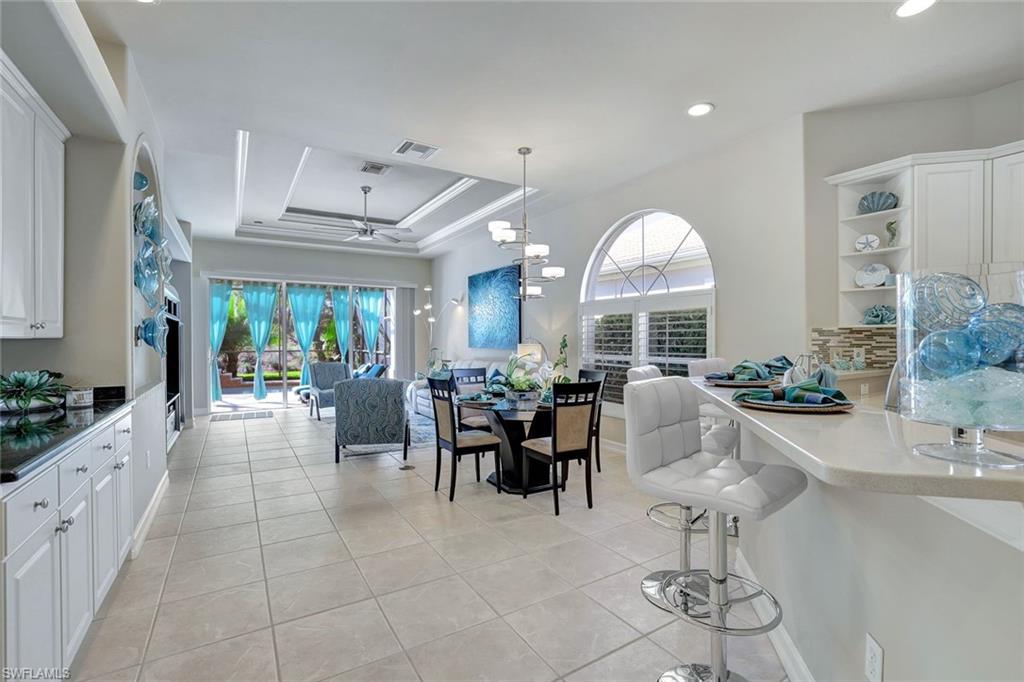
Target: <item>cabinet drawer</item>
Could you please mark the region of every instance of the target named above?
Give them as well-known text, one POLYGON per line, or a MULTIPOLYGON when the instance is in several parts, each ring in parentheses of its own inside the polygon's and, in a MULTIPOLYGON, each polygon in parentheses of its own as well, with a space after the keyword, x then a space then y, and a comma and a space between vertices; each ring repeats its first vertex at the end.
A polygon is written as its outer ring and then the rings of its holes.
POLYGON ((131 442, 132 435, 132 420, 131 413, 117 422, 115 426, 115 450, 118 451, 125 445, 131 442))
POLYGON ((76 490, 83 484, 88 481, 95 468, 93 464, 93 452, 90 444, 85 444, 64 459, 58 466, 59 472, 60 504, 62 504, 73 495, 76 490))
POLYGON ((34 532, 45 521, 50 517, 58 505, 58 470, 53 467, 10 497, 5 503, 6 531, 6 545, 3 552, 4 557, 15 549, 34 532))
POLYGON ((103 430, 91 440, 92 458, 92 469, 97 469, 108 459, 115 453, 115 426, 111 425, 103 430))

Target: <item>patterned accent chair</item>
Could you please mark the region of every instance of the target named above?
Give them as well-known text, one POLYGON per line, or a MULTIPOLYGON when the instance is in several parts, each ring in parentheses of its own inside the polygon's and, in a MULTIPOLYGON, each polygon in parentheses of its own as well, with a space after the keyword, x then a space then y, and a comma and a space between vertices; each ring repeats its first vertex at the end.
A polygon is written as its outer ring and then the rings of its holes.
POLYGON ((407 459, 410 440, 410 434, 404 398, 404 382, 399 380, 381 379, 370 381, 355 379, 347 379, 334 384, 335 426, 335 460, 340 463, 340 449, 348 445, 403 444, 403 459, 407 459))
POLYGON ((317 362, 309 364, 311 385, 309 390, 310 416, 312 416, 315 407, 317 420, 321 420, 320 407, 333 407, 335 399, 334 385, 338 382, 352 378, 352 371, 348 363, 338 362, 317 362))

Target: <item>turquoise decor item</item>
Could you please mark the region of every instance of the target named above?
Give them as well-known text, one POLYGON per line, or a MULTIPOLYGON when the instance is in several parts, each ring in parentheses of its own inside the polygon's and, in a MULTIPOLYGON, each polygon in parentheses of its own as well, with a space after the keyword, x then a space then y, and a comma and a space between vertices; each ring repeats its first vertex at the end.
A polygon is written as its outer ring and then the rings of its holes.
POLYGON ((142 296, 147 306, 151 310, 159 305, 159 292, 161 276, 161 266, 156 251, 156 246, 147 240, 140 247, 133 263, 133 272, 134 284, 142 296))
POLYGON ((55 409, 61 406, 70 387, 62 382, 64 374, 45 370, 15 371, 7 375, 0 375, 0 412, 24 412, 55 409))
POLYGON ((361 289, 359 293, 358 304, 362 326, 362 330, 367 352, 371 359, 375 350, 379 334, 380 326, 384 311, 385 293, 383 289, 361 289))
POLYGON ((898 197, 891 192, 881 191, 873 191, 863 196, 858 203, 858 214, 866 214, 893 209, 898 206, 898 197))
POLYGON ((914 309, 914 320, 917 327, 926 332, 965 328, 972 316, 986 306, 987 298, 985 292, 979 284, 969 277, 960 274, 941 272, 926 275, 913 282, 913 288, 910 293, 911 303, 914 309))
POLYGON ((277 284, 270 284, 244 283, 243 288, 243 298, 245 302, 250 332, 256 356, 253 395, 255 399, 260 400, 266 398, 267 394, 263 370, 263 354, 269 341, 274 313, 277 304, 278 294, 277 284))
POLYGON ((894 307, 886 304, 876 304, 865 310, 862 323, 866 325, 891 325, 896 323, 896 311, 894 307))
POLYGON ((303 355, 300 385, 310 385, 309 354, 319 323, 326 292, 323 287, 293 285, 288 287, 287 293, 294 323, 295 334, 303 355))
POLYGON ((144 191, 150 186, 150 180, 145 174, 139 171, 135 171, 133 177, 133 188, 138 191, 144 191))
POLYGON ((143 319, 139 331, 139 338, 145 343, 156 350, 160 357, 165 357, 167 352, 167 336, 168 332, 167 313, 165 309, 161 307, 154 316, 143 319))
POLYGON ((334 322, 337 342, 342 362, 348 362, 349 341, 351 326, 351 314, 349 302, 349 288, 331 289, 331 295, 333 306, 334 322))
POLYGON ((894 220, 891 220, 885 223, 885 229, 888 237, 886 247, 891 248, 897 246, 898 242, 898 236, 899 232, 898 225, 898 221, 894 220))
POLYGON ((931 333, 922 340, 919 347, 920 359, 923 365, 940 376, 950 377, 961 374, 974 368, 978 365, 981 355, 981 351, 974 337, 965 331, 955 330, 946 330, 931 333))
POLYGON ((220 369, 218 363, 218 355, 226 332, 232 287, 230 282, 224 281, 213 281, 210 285, 210 317, 211 385, 212 399, 216 401, 222 398, 220 382, 220 369))
POLYGON ((156 205, 154 196, 148 196, 133 206, 133 224, 135 233, 144 237, 159 245, 163 240, 159 217, 159 211, 156 205))
POLYGON ((975 339, 981 351, 981 361, 987 365, 999 365, 1013 358, 1019 349, 1024 348, 1024 306, 1013 303, 994 303, 986 306, 973 315, 968 323, 968 331, 975 339))

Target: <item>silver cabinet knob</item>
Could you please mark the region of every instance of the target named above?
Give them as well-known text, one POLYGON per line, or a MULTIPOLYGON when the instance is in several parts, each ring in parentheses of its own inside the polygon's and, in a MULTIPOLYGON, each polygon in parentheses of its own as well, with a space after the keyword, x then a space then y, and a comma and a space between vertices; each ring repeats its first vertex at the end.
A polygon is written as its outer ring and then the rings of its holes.
POLYGON ((76 472, 79 473, 83 473, 83 474, 88 472, 89 468, 87 465, 83 465, 76 468, 76 472))
POLYGON ((37 323, 30 323, 29 326, 29 328, 34 330, 39 328, 37 323))
POLYGON ((126 427, 122 429, 122 433, 129 434, 133 431, 131 429, 130 427, 126 427))
POLYGON ((38 501, 34 502, 33 507, 33 511, 37 508, 46 509, 49 507, 50 503, 48 498, 44 498, 38 501))
POLYGON ((38 324, 40 329, 45 329, 46 327, 46 323, 44 322, 38 324))
POLYGON ((69 517, 63 522, 66 523, 68 527, 73 526, 75 523, 75 518, 73 517, 69 517))
POLYGON ((116 470, 120 470, 124 468, 125 464, 122 462, 118 462, 114 464, 114 469, 116 470))
POLYGON ((113 449, 113 445, 109 443, 106 443, 102 445, 102 449, 105 450, 109 450, 113 449))
POLYGON ((59 526, 54 530, 58 533, 66 533, 69 531, 70 527, 74 525, 74 518, 69 518, 61 521, 59 526))

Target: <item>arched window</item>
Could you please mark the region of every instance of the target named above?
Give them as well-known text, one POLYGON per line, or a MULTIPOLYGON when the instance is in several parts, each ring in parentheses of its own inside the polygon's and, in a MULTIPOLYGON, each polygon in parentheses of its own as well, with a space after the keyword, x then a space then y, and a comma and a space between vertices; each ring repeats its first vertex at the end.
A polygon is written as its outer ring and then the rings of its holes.
POLYGON ((711 261, 703 241, 695 229, 681 217, 659 210, 646 210, 624 217, 606 234, 591 256, 581 291, 581 367, 608 371, 605 401, 620 404, 628 367, 654 363, 667 375, 687 375, 688 360, 713 355, 713 327, 714 275, 711 261))

